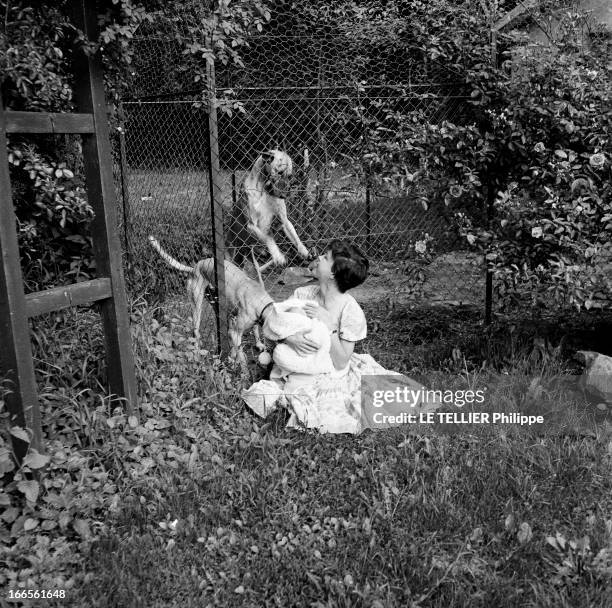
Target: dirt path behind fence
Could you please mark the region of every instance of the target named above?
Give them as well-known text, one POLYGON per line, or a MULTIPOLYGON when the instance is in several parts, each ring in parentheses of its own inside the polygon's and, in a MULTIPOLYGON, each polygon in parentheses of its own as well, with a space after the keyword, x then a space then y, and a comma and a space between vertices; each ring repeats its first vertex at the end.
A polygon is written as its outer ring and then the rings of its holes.
MULTIPOLYGON (((421 266, 395 262, 373 262, 369 276, 364 284, 350 291, 357 301, 364 304, 392 299, 397 303, 421 302, 423 304, 446 305, 481 305, 484 301, 484 269, 482 257, 472 253, 462 252, 453 252, 438 256, 430 264, 421 266)), ((296 288, 307 283, 309 279, 306 270, 301 268, 288 268, 280 274, 274 273, 266 277, 266 286, 275 299, 280 300, 289 297, 296 288)))

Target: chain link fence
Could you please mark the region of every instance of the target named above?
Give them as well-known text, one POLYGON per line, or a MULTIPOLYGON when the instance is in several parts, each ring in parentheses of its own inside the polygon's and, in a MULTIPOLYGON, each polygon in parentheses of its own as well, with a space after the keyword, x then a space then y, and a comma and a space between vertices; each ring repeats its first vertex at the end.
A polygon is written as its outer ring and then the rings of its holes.
MULTIPOLYGON (((181 50, 176 42, 155 34, 155 23, 137 39, 131 99, 123 101, 124 133, 118 138, 123 222, 129 286, 180 307, 186 320, 190 314, 185 294, 185 276, 163 263, 146 239, 153 234, 170 255, 188 266, 212 253, 215 239, 235 248, 248 243, 229 242, 228 224, 241 193, 241 185, 261 153, 274 148, 286 152, 293 162, 293 175, 286 197, 288 216, 305 247, 321 252, 332 238, 344 238, 358 245, 371 260, 372 275, 355 296, 366 303, 390 296, 415 303, 447 302, 484 306, 484 266, 481 258, 466 251, 444 206, 428 206, 428 193, 412 181, 418 166, 386 165, 380 151, 392 158, 394 146, 401 146, 395 126, 408 116, 435 123, 445 120, 461 121, 466 111, 465 94, 452 71, 427 57, 419 48, 397 55, 392 48, 366 49, 369 41, 350 30, 330 32, 323 19, 308 31, 293 33, 290 14, 279 13, 241 49, 241 63, 216 64, 214 129, 211 138, 205 90, 194 88, 184 73, 170 79, 168 70, 179 63, 181 50), (224 219, 224 234, 213 234, 210 193, 214 191, 215 213, 224 219)), ((287 297, 295 287, 278 268, 265 274, 266 286, 274 298, 287 297)), ((277 224, 271 230, 290 267, 306 265, 291 242, 277 224)), ((202 338, 214 344, 215 326, 213 308, 207 304, 202 338)), ((271 257, 263 247, 255 252, 261 264, 271 257)))

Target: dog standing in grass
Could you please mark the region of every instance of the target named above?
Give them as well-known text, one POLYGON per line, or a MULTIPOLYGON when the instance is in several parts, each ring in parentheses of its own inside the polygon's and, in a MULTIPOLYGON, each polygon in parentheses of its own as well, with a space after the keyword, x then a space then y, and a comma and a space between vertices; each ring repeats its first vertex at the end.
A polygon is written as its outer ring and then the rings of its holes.
MULTIPOLYGON (((243 334, 250 329, 254 330, 257 348, 262 351, 264 347, 259 335, 259 326, 272 314, 276 314, 273 305, 273 300, 261 284, 247 276, 242 270, 229 260, 224 260, 225 278, 225 291, 230 310, 228 334, 231 346, 230 358, 241 365, 243 371, 247 372, 247 361, 242 346, 243 334)), ((183 264, 168 254, 153 236, 149 236, 150 244, 170 267, 189 275, 187 282, 187 292, 192 308, 192 317, 195 337, 199 340, 203 309, 207 294, 207 288, 214 286, 215 276, 215 261, 213 257, 202 259, 194 267, 183 264)))
POLYGON ((285 196, 290 178, 293 172, 293 164, 289 155, 279 150, 273 149, 260 154, 243 182, 236 205, 232 208, 228 230, 227 245, 232 252, 234 261, 240 266, 244 263, 247 250, 251 252, 256 269, 261 279, 261 272, 271 265, 284 266, 287 261, 271 234, 271 226, 275 216, 279 219, 284 232, 296 248, 299 254, 307 260, 309 252, 300 239, 287 214, 285 196), (270 261, 261 266, 257 265, 252 249, 255 244, 265 245, 271 257, 270 261))

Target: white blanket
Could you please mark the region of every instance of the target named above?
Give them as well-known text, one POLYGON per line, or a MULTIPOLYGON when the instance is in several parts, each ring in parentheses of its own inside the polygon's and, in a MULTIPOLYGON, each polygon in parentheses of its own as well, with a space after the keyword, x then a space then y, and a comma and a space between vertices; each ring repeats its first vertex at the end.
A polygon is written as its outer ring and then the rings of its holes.
POLYGON ((287 373, 293 373, 313 375, 332 372, 334 368, 330 353, 331 340, 330 331, 325 324, 317 319, 311 319, 304 315, 296 312, 288 312, 288 309, 296 307, 303 309, 305 304, 319 305, 314 301, 291 298, 283 302, 272 304, 276 314, 268 316, 263 327, 264 335, 270 339, 276 341, 281 340, 289 336, 302 332, 317 345, 318 350, 309 355, 301 355, 291 346, 281 343, 276 346, 273 352, 273 359, 277 366, 287 373))

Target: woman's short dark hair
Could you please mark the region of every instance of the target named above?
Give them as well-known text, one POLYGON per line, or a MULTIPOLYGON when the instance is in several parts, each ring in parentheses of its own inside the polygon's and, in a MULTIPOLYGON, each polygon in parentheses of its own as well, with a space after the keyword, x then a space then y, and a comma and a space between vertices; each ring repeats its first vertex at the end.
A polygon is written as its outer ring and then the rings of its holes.
POLYGON ((342 293, 363 283, 366 279, 369 267, 369 262, 358 247, 346 241, 335 239, 328 244, 327 251, 331 250, 334 262, 332 268, 338 289, 342 293))

